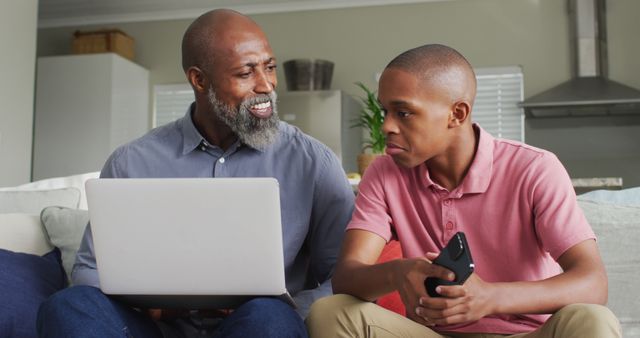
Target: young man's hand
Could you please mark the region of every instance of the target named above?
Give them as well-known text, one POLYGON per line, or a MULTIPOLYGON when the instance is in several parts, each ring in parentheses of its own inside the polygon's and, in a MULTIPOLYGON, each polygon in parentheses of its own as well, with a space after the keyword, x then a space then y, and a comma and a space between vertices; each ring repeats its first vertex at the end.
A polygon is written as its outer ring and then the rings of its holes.
POLYGON ((431 261, 424 257, 419 258, 405 259, 398 260, 396 264, 396 269, 393 275, 392 283, 394 287, 399 293, 406 308, 406 313, 407 317, 421 324, 428 326, 433 326, 433 323, 420 316, 416 311, 419 307, 419 299, 426 294, 424 286, 424 282, 427 277, 435 277, 448 280, 453 280, 454 276, 452 272, 440 266, 431 264, 431 261))
MULTIPOLYGON (((438 286, 436 290, 443 297, 431 297, 423 294, 419 299, 418 304, 413 310, 421 320, 420 322, 425 322, 431 325, 443 325, 456 324, 475 321, 492 313, 491 294, 494 289, 491 283, 484 282, 477 274, 473 273, 471 275, 463 285, 438 286)), ((426 259, 435 259, 438 254, 428 253, 426 259)))

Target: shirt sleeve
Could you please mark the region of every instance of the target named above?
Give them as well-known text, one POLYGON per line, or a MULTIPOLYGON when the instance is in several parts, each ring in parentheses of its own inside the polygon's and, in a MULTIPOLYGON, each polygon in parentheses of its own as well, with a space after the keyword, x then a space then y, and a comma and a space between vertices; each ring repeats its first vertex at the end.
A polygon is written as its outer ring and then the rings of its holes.
MULTIPOLYGON (((76 259, 72 271, 72 281, 74 285, 87 285, 97 287, 99 287, 99 281, 92 236, 91 226, 89 222, 86 228, 77 253, 76 254, 76 259)), ((122 147, 110 156, 103 168, 100 175, 101 178, 109 178, 118 177, 117 170, 116 160, 121 152, 122 147)))
MULTIPOLYGON (((320 171, 315 182, 311 220, 307 241, 310 252, 310 267, 317 286, 329 281, 333 273, 344 235, 345 228, 351 216, 354 205, 354 193, 336 156, 330 150, 326 149, 319 155, 323 167, 320 171)), ((315 294, 311 301, 331 294, 331 288, 326 288, 319 294, 315 294)))
POLYGON ((385 175, 393 175, 392 168, 388 164, 388 158, 383 157, 379 157, 368 167, 359 185, 359 190, 355 205, 355 209, 351 220, 347 227, 348 230, 355 229, 370 231, 380 236, 388 242, 392 236, 391 226, 392 220, 386 200, 386 193, 384 185, 384 179, 385 175))
POLYGON ((537 162, 531 166, 532 170, 530 177, 532 181, 531 188, 531 198, 535 221, 535 229, 544 249, 556 260, 567 250, 573 246, 587 239, 595 239, 595 236, 582 211, 578 205, 574 189, 568 174, 556 156, 546 151, 537 162))

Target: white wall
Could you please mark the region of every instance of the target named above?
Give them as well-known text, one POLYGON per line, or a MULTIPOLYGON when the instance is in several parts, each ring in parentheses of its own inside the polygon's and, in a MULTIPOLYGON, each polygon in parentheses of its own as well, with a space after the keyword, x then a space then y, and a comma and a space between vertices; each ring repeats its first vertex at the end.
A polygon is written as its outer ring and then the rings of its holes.
POLYGON ((0 2, 0 44, 1 48, 0 57, 0 186, 11 186, 25 183, 30 181, 32 142, 36 45, 37 31, 37 0, 14 0, 0 2))

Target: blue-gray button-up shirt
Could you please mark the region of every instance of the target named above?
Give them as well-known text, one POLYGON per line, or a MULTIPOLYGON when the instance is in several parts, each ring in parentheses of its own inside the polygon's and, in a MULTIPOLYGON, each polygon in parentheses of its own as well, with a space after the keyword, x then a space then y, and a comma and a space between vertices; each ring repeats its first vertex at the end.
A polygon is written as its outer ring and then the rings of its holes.
MULTIPOLYGON (((309 307, 315 299, 331 294, 330 280, 347 224, 354 206, 354 195, 338 159, 329 148, 290 125, 280 122, 278 139, 265 150, 258 150, 245 145, 238 141, 225 151, 215 145, 209 145, 197 130, 191 119, 191 107, 184 117, 164 126, 154 129, 142 137, 116 149, 108 159, 101 173, 101 178, 219 177, 275 177, 279 182, 280 190, 286 287, 298 304, 300 314, 305 317, 309 307)), ((74 284, 99 286, 90 225, 86 229, 77 257, 72 276, 74 284)))

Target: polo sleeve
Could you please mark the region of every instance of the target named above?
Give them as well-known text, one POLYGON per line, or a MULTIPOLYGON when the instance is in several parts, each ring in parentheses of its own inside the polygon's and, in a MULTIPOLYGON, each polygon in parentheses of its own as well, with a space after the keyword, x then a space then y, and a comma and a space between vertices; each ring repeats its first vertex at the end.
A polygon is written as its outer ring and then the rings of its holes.
POLYGON ((575 192, 568 174, 556 156, 548 152, 544 152, 539 159, 532 164, 531 178, 532 182, 531 198, 534 213, 535 229, 543 248, 556 260, 567 250, 573 246, 587 239, 595 239, 595 235, 587 221, 582 210, 578 205, 575 192))
POLYGON ((346 230, 357 229, 369 231, 378 235, 388 242, 392 236, 391 226, 392 220, 386 198, 385 183, 384 179, 385 175, 393 175, 393 167, 389 165, 389 159, 384 157, 379 157, 372 163, 368 167, 359 185, 358 194, 356 200, 355 209, 351 220, 346 230))

